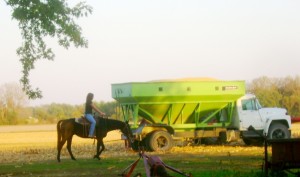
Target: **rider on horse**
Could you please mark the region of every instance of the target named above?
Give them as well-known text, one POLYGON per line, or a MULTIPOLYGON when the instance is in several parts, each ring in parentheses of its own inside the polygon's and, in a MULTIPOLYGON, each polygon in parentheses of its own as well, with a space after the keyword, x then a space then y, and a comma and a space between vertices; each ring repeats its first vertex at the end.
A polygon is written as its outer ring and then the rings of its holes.
POLYGON ((100 116, 104 116, 106 114, 102 112, 98 109, 97 108, 93 103, 93 101, 92 103, 94 97, 93 93, 88 93, 87 98, 86 96, 85 111, 85 116, 86 118, 91 124, 88 137, 93 138, 94 136, 94 132, 96 124, 96 122, 93 116, 92 111, 95 110, 100 116))

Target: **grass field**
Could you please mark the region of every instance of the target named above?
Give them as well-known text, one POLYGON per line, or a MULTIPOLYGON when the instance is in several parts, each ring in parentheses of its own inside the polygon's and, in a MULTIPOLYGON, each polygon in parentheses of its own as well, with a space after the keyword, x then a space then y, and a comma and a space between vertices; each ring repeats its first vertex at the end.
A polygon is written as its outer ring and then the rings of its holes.
MULTIPOLYGON (((74 136, 72 149, 77 161, 71 161, 65 147, 62 149, 61 163, 56 162, 56 136, 55 125, 45 125, 41 126, 26 126, 0 127, 0 177, 21 176, 98 176, 109 177, 117 176, 130 164, 139 158, 138 153, 125 149, 123 141, 120 140, 120 133, 117 131, 110 132, 105 139, 106 150, 102 153, 100 161, 92 158, 95 153, 95 146, 92 139, 84 139, 74 136)), ((264 152, 263 147, 248 147, 242 144, 237 145, 215 146, 183 146, 185 147, 178 146, 167 152, 157 152, 147 153, 147 155, 158 156, 167 164, 180 170, 192 173, 194 177, 207 176, 211 177, 222 176, 259 176, 264 156, 264 152)), ((145 176, 143 162, 141 159, 133 174, 140 172, 145 176)), ((300 124, 293 127, 293 136, 298 136, 300 124)), ((170 173, 174 176, 180 176, 173 173, 170 173)))

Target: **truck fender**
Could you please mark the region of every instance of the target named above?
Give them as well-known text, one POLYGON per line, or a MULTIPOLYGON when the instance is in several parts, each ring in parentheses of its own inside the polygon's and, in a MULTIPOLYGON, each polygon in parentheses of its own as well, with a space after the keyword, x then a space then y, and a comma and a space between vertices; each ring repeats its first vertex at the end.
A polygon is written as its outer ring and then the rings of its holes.
POLYGON ((268 135, 269 128, 272 122, 270 119, 267 119, 266 122, 263 132, 263 135, 268 135))
POLYGON ((268 119, 267 119, 266 123, 266 127, 265 125, 263 132, 263 135, 268 135, 269 129, 271 125, 272 124, 277 123, 282 124, 286 126, 288 127, 286 128, 290 128, 290 126, 288 122, 286 121, 288 120, 282 119, 275 120, 273 119, 274 120, 268 119))

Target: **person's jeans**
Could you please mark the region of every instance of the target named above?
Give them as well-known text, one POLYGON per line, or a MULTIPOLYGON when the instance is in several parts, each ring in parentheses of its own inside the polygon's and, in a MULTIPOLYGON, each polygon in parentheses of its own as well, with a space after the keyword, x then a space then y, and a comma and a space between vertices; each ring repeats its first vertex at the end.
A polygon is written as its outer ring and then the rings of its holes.
POLYGON ((93 136, 94 135, 95 125, 96 127, 96 122, 92 114, 85 114, 86 119, 91 123, 91 124, 89 132, 89 136, 93 136))

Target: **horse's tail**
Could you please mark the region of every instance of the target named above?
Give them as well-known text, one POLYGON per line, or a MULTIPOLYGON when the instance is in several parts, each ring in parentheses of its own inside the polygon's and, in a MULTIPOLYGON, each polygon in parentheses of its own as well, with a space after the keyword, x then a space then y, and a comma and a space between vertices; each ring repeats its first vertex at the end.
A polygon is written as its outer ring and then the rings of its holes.
POLYGON ((62 140, 62 130, 61 125, 63 121, 64 120, 60 120, 57 124, 57 145, 59 145, 59 144, 62 140))

